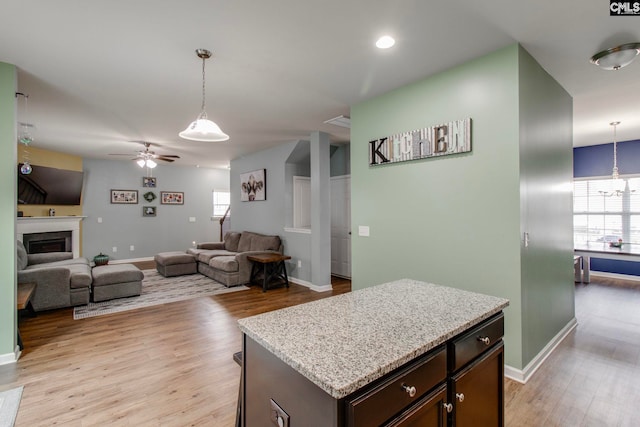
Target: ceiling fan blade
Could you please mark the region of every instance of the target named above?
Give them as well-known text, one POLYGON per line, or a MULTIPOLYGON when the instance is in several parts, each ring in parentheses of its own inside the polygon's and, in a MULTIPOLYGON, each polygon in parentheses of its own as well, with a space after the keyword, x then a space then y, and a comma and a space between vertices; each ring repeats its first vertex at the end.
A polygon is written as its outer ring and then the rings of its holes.
POLYGON ((171 158, 167 158, 163 156, 159 156, 154 159, 159 160, 160 160, 168 162, 174 162, 175 160, 171 158))
POLYGON ((178 159, 181 157, 177 155, 157 155, 160 157, 165 157, 178 159))

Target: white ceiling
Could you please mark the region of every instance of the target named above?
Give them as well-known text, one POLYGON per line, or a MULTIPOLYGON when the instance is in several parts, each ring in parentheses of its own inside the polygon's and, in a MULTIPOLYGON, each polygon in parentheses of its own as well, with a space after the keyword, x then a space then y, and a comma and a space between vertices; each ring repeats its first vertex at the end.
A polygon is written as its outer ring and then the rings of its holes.
POLYGON ((316 129, 330 134, 334 142, 349 141, 349 130, 322 122, 339 114, 349 115, 350 106, 519 41, 574 98, 574 146, 611 142, 610 122, 619 119, 618 140, 640 139, 640 59, 619 71, 604 71, 588 62, 593 53, 621 44, 640 41, 640 16, 609 17, 608 2, 600 0, 448 0, 325 0, 319 1, 291 0, 191 0, 175 1, 141 0, 88 2, 84 0, 3 0, 0 12, 0 60, 18 66, 18 90, 29 95, 28 111, 25 115, 23 99, 18 99, 19 120, 35 124, 34 146, 88 157, 111 158, 108 153, 133 153, 143 147, 133 140, 156 142, 155 152, 182 156, 175 164, 226 167, 231 159, 284 142, 307 138, 316 129), (232 139, 222 143, 187 142, 176 136, 200 113, 201 61, 195 54, 196 47, 212 50, 215 56, 207 62, 207 113, 232 139), (396 46, 384 52, 373 47, 376 38, 386 32, 397 38, 396 46))

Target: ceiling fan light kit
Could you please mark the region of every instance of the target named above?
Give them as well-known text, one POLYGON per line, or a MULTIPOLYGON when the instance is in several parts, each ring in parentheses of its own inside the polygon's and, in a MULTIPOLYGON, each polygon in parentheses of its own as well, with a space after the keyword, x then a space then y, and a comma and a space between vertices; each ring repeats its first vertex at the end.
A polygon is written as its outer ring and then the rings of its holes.
MULTIPOLYGON (((145 148, 144 151, 138 151, 137 157, 133 159, 138 165, 141 168, 146 167, 150 169, 156 168, 157 164, 156 160, 160 160, 168 162, 173 162, 181 157, 177 155, 173 155, 157 154, 149 149, 152 143, 141 141, 130 141, 143 144, 145 148)), ((116 156, 128 156, 131 154, 110 154, 116 156)))
POLYGON ((591 57, 590 62, 597 65, 605 70, 613 70, 615 71, 628 65, 633 61, 640 52, 640 42, 629 43, 614 47, 597 53, 591 57))
POLYGON ((197 119, 190 124, 186 129, 179 133, 179 136, 184 139, 196 141, 209 142, 219 142, 229 140, 229 135, 225 134, 215 122, 208 120, 205 108, 205 60, 211 57, 211 52, 205 49, 196 49, 197 56, 202 59, 202 98, 201 111, 197 119))

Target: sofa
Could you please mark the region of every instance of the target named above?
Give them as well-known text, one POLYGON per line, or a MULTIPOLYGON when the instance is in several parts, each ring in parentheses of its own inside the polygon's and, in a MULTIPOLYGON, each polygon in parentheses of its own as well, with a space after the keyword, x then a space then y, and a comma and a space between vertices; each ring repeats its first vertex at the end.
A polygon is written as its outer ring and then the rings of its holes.
POLYGON ((85 258, 74 258, 71 252, 55 252, 35 254, 27 254, 23 242, 17 241, 17 277, 18 283, 36 283, 36 288, 30 301, 35 311, 39 311, 88 304, 89 300, 92 281, 92 275, 89 261, 85 258))
POLYGON ((263 253, 283 253, 283 247, 280 237, 275 235, 266 235, 247 231, 239 232, 230 231, 225 234, 223 242, 210 242, 197 244, 195 248, 188 249, 187 253, 192 254, 197 261, 198 272, 219 282, 228 287, 247 284, 250 280, 252 264, 246 257, 263 253))

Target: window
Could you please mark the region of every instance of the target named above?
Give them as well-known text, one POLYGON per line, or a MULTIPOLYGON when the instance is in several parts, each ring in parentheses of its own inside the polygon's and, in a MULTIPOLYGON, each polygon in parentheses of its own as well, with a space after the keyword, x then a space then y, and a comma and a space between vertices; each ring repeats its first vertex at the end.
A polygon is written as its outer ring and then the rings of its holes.
POLYGON ((640 243, 640 177, 626 177, 621 179, 625 182, 627 191, 620 195, 607 196, 602 193, 606 189, 610 179, 591 179, 574 181, 574 244, 578 245, 590 242, 611 242, 620 239, 627 243, 640 243))
POLYGON ((227 211, 230 205, 230 190, 213 190, 213 217, 223 217, 227 211))

